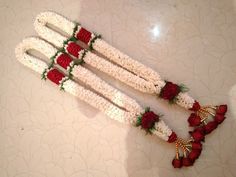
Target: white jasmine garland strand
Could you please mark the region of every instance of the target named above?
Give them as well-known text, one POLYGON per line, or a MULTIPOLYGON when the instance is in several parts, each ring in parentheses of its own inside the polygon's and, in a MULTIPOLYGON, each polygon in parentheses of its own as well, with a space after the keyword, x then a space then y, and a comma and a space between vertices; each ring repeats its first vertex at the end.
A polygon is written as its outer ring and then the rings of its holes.
MULTIPOLYGON (((145 89, 139 89, 142 88, 138 85, 141 84, 140 79, 135 79, 138 83, 136 84, 132 83, 133 79, 130 79, 127 83, 127 80, 125 83, 134 87, 134 88, 147 93, 153 93, 160 94, 161 90, 165 85, 165 82, 161 78, 159 74, 150 68, 134 60, 128 56, 124 54, 101 39, 96 39, 93 44, 93 48, 105 56, 110 60, 116 63, 130 71, 136 74, 131 74, 130 77, 137 77, 136 75, 147 80, 151 83, 157 87, 155 89, 148 87, 144 86, 145 89)), ((67 19, 63 17, 58 15, 59 14, 44 12, 37 16, 35 23, 35 28, 39 35, 51 42, 53 42, 56 46, 61 47, 63 42, 61 42, 66 40, 64 36, 63 36, 58 33, 54 32, 46 27, 45 23, 41 23, 41 17, 45 21, 54 25, 58 27, 65 32, 70 36, 74 35, 73 34, 73 29, 67 29, 74 26, 71 24, 67 26, 67 23, 71 22, 67 19), (54 22, 52 16, 57 16, 57 20, 54 22), (68 21, 65 23, 63 22, 68 21)), ((188 109, 192 107, 195 100, 186 93, 180 93, 176 98, 176 103, 184 108, 188 109)), ((77 33, 81 27, 78 25, 77 33)), ((123 77, 127 77, 124 74, 123 77)), ((125 80, 120 77, 120 79, 125 80)), ((116 72, 116 70, 113 71, 116 72)))
POLYGON ((97 51, 105 56, 110 60, 118 64, 123 67, 139 76, 144 78, 152 82, 156 85, 158 85, 159 81, 163 81, 162 80, 159 74, 150 68, 149 68, 137 61, 132 59, 127 55, 126 55, 117 49, 113 47, 106 42, 102 39, 96 39, 93 45, 93 48, 97 51))
MULTIPOLYGON (((135 124, 136 120, 137 114, 136 112, 128 112, 119 108, 108 101, 102 97, 91 91, 77 84, 77 83, 66 77, 63 77, 61 81, 60 80, 61 85, 63 82, 63 87, 65 91, 77 97, 98 109, 103 112, 111 118, 120 122, 124 123, 135 124)), ((40 45, 35 43, 35 41, 40 42, 40 40, 38 39, 32 38, 28 38, 16 47, 16 56, 19 61, 30 68, 36 71, 37 72, 41 71, 42 72, 46 69, 47 64, 37 58, 32 56, 27 53, 29 49, 38 49, 37 45, 40 45)), ((155 132, 154 130, 154 134, 167 141, 168 140, 166 136, 171 134, 169 133, 170 129, 166 128, 166 124, 162 121, 156 125, 157 127, 155 132)), ((39 51, 44 51, 44 48, 41 43, 40 46, 41 46, 39 51)), ((134 100, 132 101, 136 103, 137 104, 134 100)))
POLYGON ((68 81, 64 82, 64 87, 65 91, 73 95, 86 102, 103 112, 111 118, 120 122, 124 123, 132 123, 132 120, 134 120, 135 114, 136 113, 127 112, 117 107, 106 100, 100 96, 95 93, 88 90, 81 86, 80 86, 75 82, 71 80, 66 80, 68 81))
MULTIPOLYGON (((114 62, 129 70, 146 79, 151 81, 151 82, 155 84, 156 88, 156 93, 160 95, 161 90, 165 85, 165 81, 161 80, 161 78, 159 74, 158 74, 150 68, 149 68, 142 64, 132 59, 128 56, 124 54, 101 39, 96 39, 93 45, 93 48, 114 62)), ((182 107, 186 109, 191 109, 194 103, 196 101, 186 93, 184 93, 180 92, 176 97, 176 103, 182 107)))
POLYGON ((131 112, 137 113, 137 114, 141 112, 143 110, 137 102, 121 92, 116 89, 105 82, 90 71, 80 65, 78 65, 74 67, 72 71, 72 75, 80 80, 85 83, 85 84, 90 86, 105 97, 107 98, 119 106, 124 108, 131 112))
POLYGON ((88 51, 85 56, 84 59, 85 63, 86 63, 101 71, 102 71, 115 78, 134 88, 143 92, 154 93, 155 93, 156 89, 153 83, 147 81, 139 77, 134 75, 128 71, 118 66, 111 63, 112 62, 107 61, 100 57, 88 51))
POLYGON ((73 32, 74 26, 75 28, 75 24, 76 23, 72 22, 64 17, 60 15, 53 12, 48 11, 48 12, 41 13, 35 18, 37 19, 42 23, 46 25, 48 24, 52 24, 56 27, 60 29, 63 25, 63 31, 65 31, 67 33, 72 34, 73 32))
POLYGON ((193 105, 195 101, 192 97, 191 98, 189 94, 185 92, 185 93, 180 92, 176 97, 176 104, 177 104, 186 109, 188 109, 192 108, 193 105))
POLYGON ((165 139, 163 140, 168 141, 169 137, 172 133, 172 130, 167 126, 163 120, 159 120, 159 121, 155 123, 154 128, 152 131, 152 133, 156 135, 162 139, 165 139))
MULTIPOLYGON (((149 82, 118 66, 88 51, 84 58, 84 61, 88 64, 106 73, 136 89, 141 91, 153 94, 160 90, 165 83, 164 81, 160 81, 159 83, 159 87, 155 87, 154 83, 149 82)), ((42 13, 36 17, 36 20, 34 24, 36 30, 41 37, 49 41, 59 48, 61 48, 62 47, 64 42, 60 42, 61 40, 66 41, 66 38, 60 34, 50 29, 46 26, 45 27, 45 20, 47 15, 50 15, 50 20, 47 22, 52 22, 51 17, 52 13, 42 13), (43 20, 40 19, 43 17, 43 20), (42 20, 44 23, 41 23, 42 20)), ((55 20, 55 25, 53 21, 53 25, 58 26, 59 22, 55 20)), ((66 43, 65 48, 66 50, 67 45, 66 43)), ((80 58, 83 55, 79 55, 80 58)), ((63 30, 67 30, 65 29, 63 28, 63 30)), ((80 52, 84 52, 83 50, 80 52)), ((68 53, 67 49, 66 52, 68 53)))
MULTIPOLYGON (((128 56, 124 54, 101 39, 96 39, 93 45, 94 49, 102 54, 112 61, 129 70, 133 72, 139 76, 146 79, 155 84, 156 88, 156 94, 160 94, 161 90, 165 85, 165 81, 161 79, 160 75, 150 68, 142 64, 137 61, 132 59, 128 56)), ((177 104, 186 109, 191 109, 194 103, 196 101, 186 93, 184 93, 180 92, 176 97, 176 104, 177 104)))
MULTIPOLYGON (((106 98, 110 100, 119 106, 124 108, 131 112, 137 113, 141 112, 142 109, 138 103, 134 100, 129 97, 108 84, 102 80, 97 76, 87 69, 79 65, 78 66, 74 66, 74 61, 70 62, 70 67, 68 65, 67 70, 69 70, 72 66, 73 68, 71 74, 95 90, 106 98)), ((50 44, 38 38, 27 38, 29 39, 23 41, 20 48, 16 48, 21 51, 17 52, 17 53, 22 54, 21 50, 24 49, 25 53, 24 53, 26 58, 31 56, 27 55, 26 52, 29 48, 33 46, 34 49, 46 55, 47 59, 52 57, 56 54, 54 61, 55 64, 57 64, 57 58, 63 53, 59 52, 57 54, 57 49, 50 44)), ((32 61, 36 61, 41 63, 41 60, 34 60, 32 61)), ((66 78, 61 81, 63 83, 63 87, 64 89, 64 85, 63 81, 68 78, 66 78)), ((45 69, 49 66, 45 65, 44 67, 45 69)), ((41 74, 43 71, 39 70, 41 74)), ((60 83, 60 88, 62 88, 62 86, 60 83)), ((38 65, 34 65, 32 66, 36 66, 38 65)), ((45 71, 45 75, 46 77, 46 73, 45 71)))
POLYGON ((35 58, 34 57, 27 54, 27 51, 31 49, 34 49, 40 52, 45 54, 48 58, 56 53, 56 50, 55 50, 48 45, 47 44, 46 42, 44 43, 40 40, 36 38, 29 38, 24 40, 18 45, 18 46, 15 51, 16 56, 19 61, 23 64, 37 72, 41 74, 44 70, 48 68, 48 65, 44 62, 35 58))
MULTIPOLYGON (((103 40, 101 39, 97 39, 94 43, 93 45, 95 49, 103 54, 106 54, 108 58, 126 68, 130 70, 140 76, 145 76, 151 80, 154 84, 158 84, 158 81, 162 78, 154 71, 140 63, 132 59, 118 50, 116 48, 112 47, 103 40), (113 57, 114 53, 117 56, 113 57), (119 58, 119 60, 115 59, 119 58)), ((61 37, 57 37, 57 33, 53 33, 51 32, 53 31, 46 27, 47 23, 52 24, 58 28, 62 29, 65 32, 70 36, 74 35, 73 34, 73 29, 74 29, 76 24, 75 24, 69 20, 62 16, 52 12, 43 12, 38 15, 34 24, 36 29, 36 31, 38 31, 42 33, 49 33, 52 39, 58 38, 58 42, 61 37)), ((78 33, 81 28, 79 24, 76 33, 78 33)), ((92 32, 92 36, 91 39, 96 36, 92 32)), ((59 46, 63 43, 58 43, 57 46, 59 46)), ((65 41, 65 37, 64 40, 62 41, 65 41)), ((47 39, 49 39, 48 36, 47 39)))
MULTIPOLYGON (((95 93, 91 91, 86 89, 75 82, 71 80, 67 77, 63 77, 61 81, 58 82, 60 83, 59 87, 63 86, 61 84, 63 83, 63 85, 64 90, 77 97, 97 108, 101 111, 103 112, 113 119, 114 119, 120 122, 127 123, 132 123, 135 119, 136 112, 128 112, 117 107, 105 99, 95 93)), ((16 47, 16 56, 19 61, 30 68, 36 71, 37 72, 41 71, 42 72, 46 69, 47 64, 39 59, 28 54, 27 53, 28 50, 33 49, 40 49, 39 52, 45 51, 44 48, 44 40, 43 43, 40 39, 34 38, 30 38, 26 39, 20 44, 16 47), (37 41, 39 43, 34 43, 37 41), (39 45, 41 47, 36 47, 39 45)))
POLYGON ((46 39, 48 39, 48 41, 55 41, 56 45, 56 46, 63 47, 63 42, 68 38, 64 36, 63 36, 51 29, 47 27, 48 24, 52 24, 56 27, 60 29, 62 25, 63 27, 64 25, 63 29, 66 33, 73 34, 73 30, 75 26, 76 25, 72 22, 71 22, 65 18, 55 13, 51 12, 43 12, 45 13, 40 13, 36 18, 35 22, 34 23, 35 30, 40 34, 42 34, 46 35, 46 39))

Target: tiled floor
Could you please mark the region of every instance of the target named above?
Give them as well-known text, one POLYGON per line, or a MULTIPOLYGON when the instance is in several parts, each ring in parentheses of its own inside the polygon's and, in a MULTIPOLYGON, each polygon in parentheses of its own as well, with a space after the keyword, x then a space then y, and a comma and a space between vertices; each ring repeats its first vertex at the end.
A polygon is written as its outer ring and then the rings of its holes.
MULTIPOLYGON (((236 176, 236 121, 236 59, 236 0, 88 0, 79 1, 71 0, 10 0, 0 0, 0 45, 1 49, 0 56, 0 150, 0 177, 8 177, 78 177, 102 177, 106 176, 117 177, 174 177, 231 177, 236 176), (60 91, 54 86, 46 82, 41 81, 39 76, 17 62, 14 52, 15 45, 27 36, 37 35, 32 25, 35 17, 39 12, 52 10, 62 14, 73 20, 80 22, 89 29, 101 34, 104 39, 127 54, 158 71, 164 78, 179 83, 185 83, 190 89, 190 94, 204 104, 212 104, 227 103, 229 107, 228 118, 216 131, 207 137, 202 155, 192 168, 178 170, 173 169, 170 163, 174 155, 174 147, 154 137, 147 136, 140 130, 123 125, 111 120, 90 106, 60 91)), ((188 127, 186 121, 188 113, 176 106, 170 106, 165 102, 149 95, 140 93, 100 73, 99 75, 131 96, 136 98, 143 106, 150 105, 155 111, 162 112, 167 123, 182 136, 187 136, 188 127)))

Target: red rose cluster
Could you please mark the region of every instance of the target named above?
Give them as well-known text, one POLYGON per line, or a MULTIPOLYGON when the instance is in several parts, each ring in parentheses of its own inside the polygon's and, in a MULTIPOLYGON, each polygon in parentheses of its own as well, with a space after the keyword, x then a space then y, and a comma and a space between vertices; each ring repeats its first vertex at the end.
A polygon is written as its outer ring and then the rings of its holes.
POLYGON ((193 127, 198 126, 202 123, 201 121, 201 117, 195 113, 191 113, 190 117, 188 118, 189 126, 193 127))
MULTIPOLYGON (((224 121, 225 117, 225 113, 227 112, 227 105, 219 105, 221 106, 217 106, 215 110, 215 116, 213 117, 213 121, 208 122, 207 124, 202 126, 202 129, 204 129, 204 134, 208 134, 212 132, 213 130, 217 128, 218 124, 220 124, 224 121)), ((189 126, 194 127, 200 126, 202 124, 201 117, 196 113, 192 113, 188 119, 189 125, 189 126)))
POLYGON ((191 142, 191 151, 188 153, 189 154, 183 157, 174 158, 172 162, 173 167, 176 168, 181 168, 182 166, 189 167, 187 166, 192 166, 194 164, 195 160, 199 158, 200 155, 202 150, 202 146, 201 142, 200 142, 195 141, 191 142))
POLYGON ((161 98, 171 101, 179 94, 181 90, 179 86, 178 85, 171 82, 166 82, 165 86, 161 89, 160 96, 161 98))
POLYGON ((216 114, 214 118, 217 123, 220 124, 224 121, 226 112, 227 112, 227 105, 221 105, 219 106, 218 106, 216 110, 216 114))
POLYGON ((141 127, 146 130, 148 130, 152 128, 153 128, 154 124, 159 121, 159 116, 157 115, 152 111, 148 111, 146 112, 142 115, 141 122, 141 127))
MULTIPOLYGON (((195 161, 200 155, 202 150, 202 146, 201 142, 205 140, 205 135, 206 135, 212 132, 220 124, 224 121, 226 112, 227 112, 227 105, 219 105, 221 106, 214 107, 215 111, 215 115, 213 118, 213 120, 203 125, 201 118, 197 113, 192 113, 189 118, 188 120, 189 124, 189 126, 194 127, 195 127, 194 130, 189 132, 193 140, 191 143, 191 148, 190 152, 183 157, 177 157, 173 159, 172 164, 174 168, 180 168, 183 166, 188 167, 186 166, 191 166, 193 165, 195 161)), ((196 101, 194 107, 193 105, 193 110, 200 110, 200 106, 196 101)))
POLYGON ((188 109, 195 112, 197 112, 201 107, 199 103, 200 102, 195 101, 192 107, 193 108, 188 109))

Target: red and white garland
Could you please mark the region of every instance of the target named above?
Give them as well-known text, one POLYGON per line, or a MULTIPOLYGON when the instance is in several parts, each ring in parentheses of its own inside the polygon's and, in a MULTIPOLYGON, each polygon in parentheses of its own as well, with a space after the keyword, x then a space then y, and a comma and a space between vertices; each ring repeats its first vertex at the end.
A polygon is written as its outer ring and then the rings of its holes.
MULTIPOLYGON (((203 141, 205 136, 215 129, 224 120, 227 109, 227 105, 213 106, 200 106, 200 104, 186 93, 187 90, 182 85, 178 85, 171 82, 162 80, 158 73, 131 58, 108 44, 97 35, 57 14, 50 12, 44 12, 37 16, 35 23, 35 28, 39 35, 56 46, 61 49, 55 52, 55 48, 50 57, 52 61, 50 66, 43 70, 44 77, 56 83, 63 89, 78 97, 74 88, 78 89, 75 83, 52 66, 58 64, 69 72, 69 76, 73 75, 87 84, 91 86, 98 77, 79 65, 84 62, 106 73, 138 90, 148 93, 154 93, 158 95, 162 98, 175 103, 193 112, 188 119, 189 125, 195 129, 190 132, 191 138, 188 142, 176 137, 175 133, 170 130, 162 120, 159 120, 159 116, 149 110, 143 112, 141 107, 136 104, 127 97, 122 97, 122 99, 113 99, 112 101, 119 106, 122 104, 127 110, 132 112, 132 116, 122 110, 118 106, 115 110, 114 105, 108 112, 105 105, 104 110, 99 106, 104 104, 97 105, 91 104, 104 112, 112 118, 124 122, 128 122, 140 126, 148 132, 156 135, 169 142, 175 142, 176 146, 176 156, 172 163, 175 168, 179 168, 182 166, 191 166, 199 156, 202 148, 201 141, 203 141), (108 58, 111 62, 104 59, 83 48, 76 43, 77 39, 87 44, 90 49, 94 49, 108 58), (67 38, 51 29, 46 26, 49 22, 71 36, 67 38), (80 59, 74 61, 68 54, 80 59), (179 153, 179 149, 183 150, 182 157, 179 153), (90 78, 85 79, 89 74, 90 78), (125 99, 128 99, 124 105, 125 99), (132 117, 138 117, 137 120, 132 117), (116 63, 117 65, 113 64, 112 62, 116 63), (123 118, 116 118, 121 116, 123 118)), ((103 89, 99 91, 100 86, 97 86, 96 90, 109 100, 114 94, 109 95, 106 91, 113 93, 115 89, 111 87, 105 86, 108 90, 103 89)), ((36 63, 35 70, 42 71, 37 68, 39 61, 32 61, 36 63)), ((108 85, 100 79, 102 84, 100 85, 108 85)), ((25 57, 26 61, 28 57, 25 57)))
MULTIPOLYGON (((70 21, 62 16, 52 12, 43 12, 37 16, 34 24, 36 30, 40 36, 49 41, 59 48, 63 48, 67 53, 77 58, 82 58, 84 62, 100 70, 130 86, 145 93, 157 94, 161 98, 177 104, 185 108, 194 112, 189 118, 190 126, 196 127, 201 126, 205 127, 213 124, 211 120, 213 117, 213 122, 220 117, 217 113, 217 107, 227 107, 226 105, 214 106, 200 106, 199 102, 189 96, 186 92, 186 88, 182 85, 178 85, 171 82, 162 80, 159 74, 150 68, 129 57, 107 43, 98 36, 90 32, 83 27, 70 21), (108 61, 84 49, 75 42, 75 40, 80 40, 89 46, 87 47, 94 49, 108 58, 111 62, 108 61), (66 33, 71 37, 68 39, 57 32, 45 26, 49 23, 52 24, 66 33), (199 124, 192 124, 191 122, 199 120, 199 124), (113 62, 120 66, 111 63, 113 62), (200 117, 200 120, 196 119, 200 117)), ((222 121, 223 121, 225 117, 220 116, 222 121)))
MULTIPOLYGON (((111 86, 87 69, 80 65, 70 65, 75 62, 70 56, 64 53, 59 52, 50 44, 38 38, 32 38, 34 37, 23 40, 16 48, 16 56, 19 61, 23 64, 39 73, 43 75, 43 78, 47 79, 55 83, 62 89, 79 98, 83 100, 102 111, 110 117, 123 123, 127 123, 132 124, 137 126, 137 117, 141 118, 151 112, 150 110, 145 110, 133 99, 111 86), (102 97, 95 93, 79 85, 71 79, 58 69, 53 66, 57 65, 64 69, 65 72, 68 68, 73 67, 71 74, 95 90, 100 94, 104 96, 102 97), (27 51, 33 49, 45 54, 49 59, 54 57, 54 61, 53 65, 48 65, 44 62, 28 54, 27 51), (120 106, 121 108, 117 107, 116 105, 120 106), (60 61, 64 60, 65 62, 60 61), (110 101, 105 100, 109 99, 110 101)), ((166 141, 171 141, 170 138, 174 139, 171 135, 174 134, 170 128, 163 121, 158 119, 154 123, 155 129, 151 129, 151 133, 155 134, 166 141)), ((144 117, 142 127, 145 122, 145 118, 144 117)))
MULTIPOLYGON (((151 94, 155 93, 161 98, 177 104, 189 110, 193 111, 188 120, 189 122, 193 121, 193 115, 198 115, 194 117, 200 118, 200 124, 193 127, 202 126, 208 123, 212 116, 215 121, 219 116, 216 111, 219 106, 200 106, 199 102, 192 98, 186 93, 187 89, 182 85, 178 85, 171 82, 162 80, 159 74, 150 68, 129 57, 110 45, 100 38, 100 36, 90 32, 80 25, 72 22, 62 16, 52 12, 43 12, 37 16, 34 24, 36 30, 40 36, 49 41, 59 48, 63 48, 67 53, 77 58, 82 58, 84 62, 102 71, 136 89, 151 94), (112 62, 110 62, 84 49, 75 42, 75 40, 80 40, 89 46, 87 47, 94 49, 108 58, 112 62), (49 23, 52 24, 66 33, 71 37, 68 39, 57 32, 45 26, 49 23), (111 63, 113 62, 120 66, 111 63)), ((225 105, 220 105, 220 107, 228 107, 225 105)), ((225 119, 222 116, 222 121, 225 119)))
POLYGON ((160 119, 160 116, 156 114, 148 108, 144 110, 136 101, 109 85, 85 68, 80 65, 75 64, 76 60, 74 60, 68 55, 57 50, 50 44, 38 38, 30 38, 26 39, 16 47, 16 57, 20 62, 35 71, 42 74, 44 78, 53 82, 65 91, 73 95, 95 107, 113 119, 123 123, 128 123, 137 126, 139 126, 147 132, 153 134, 170 143, 176 142, 176 158, 178 155, 178 159, 174 159, 173 163, 175 167, 177 167, 175 163, 182 164, 178 167, 191 165, 200 154, 194 154, 194 157, 189 156, 194 152, 195 143, 200 146, 200 139, 192 132, 192 139, 185 141, 180 138, 166 125, 164 121, 160 119), (72 68, 71 74, 90 86, 103 96, 103 97, 81 86, 77 83, 70 79, 71 78, 53 66, 58 65, 66 71, 71 70, 67 68, 72 68), (26 52, 31 49, 39 51, 52 60, 51 64, 49 65, 39 59, 32 56, 26 52), (184 158, 180 160, 179 149, 183 151, 184 158), (191 164, 185 162, 184 159, 188 159, 191 164), (115 105, 118 104, 121 108, 115 105), (96 84, 91 84, 95 82, 96 84))

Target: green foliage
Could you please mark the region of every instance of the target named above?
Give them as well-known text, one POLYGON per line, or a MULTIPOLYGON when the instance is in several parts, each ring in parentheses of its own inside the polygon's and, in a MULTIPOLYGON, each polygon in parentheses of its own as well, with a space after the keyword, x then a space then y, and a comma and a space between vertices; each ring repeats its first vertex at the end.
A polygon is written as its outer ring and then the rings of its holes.
POLYGON ((67 43, 68 45, 68 42, 73 41, 71 42, 76 42, 78 40, 73 36, 71 36, 71 37, 64 41, 63 44, 63 49, 67 43))
POLYGON ((142 115, 139 115, 137 118, 136 125, 137 127, 141 125, 142 117, 142 115))
POLYGON ((41 75, 41 79, 44 80, 46 80, 46 76, 45 75, 47 71, 47 69, 45 69, 41 75))
POLYGON ((95 35, 95 36, 90 42, 89 49, 91 50, 95 50, 93 48, 93 44, 96 40, 97 39, 101 38, 101 35, 95 35))
POLYGON ((188 92, 189 90, 189 88, 183 84, 182 83, 179 85, 180 91, 184 93, 184 92, 188 92))
POLYGON ((145 113, 150 111, 150 107, 146 107, 145 109, 145 113))
POLYGON ((70 78, 67 77, 67 78, 63 80, 60 86, 60 90, 66 91, 65 90, 63 86, 66 81, 70 79, 70 78))

